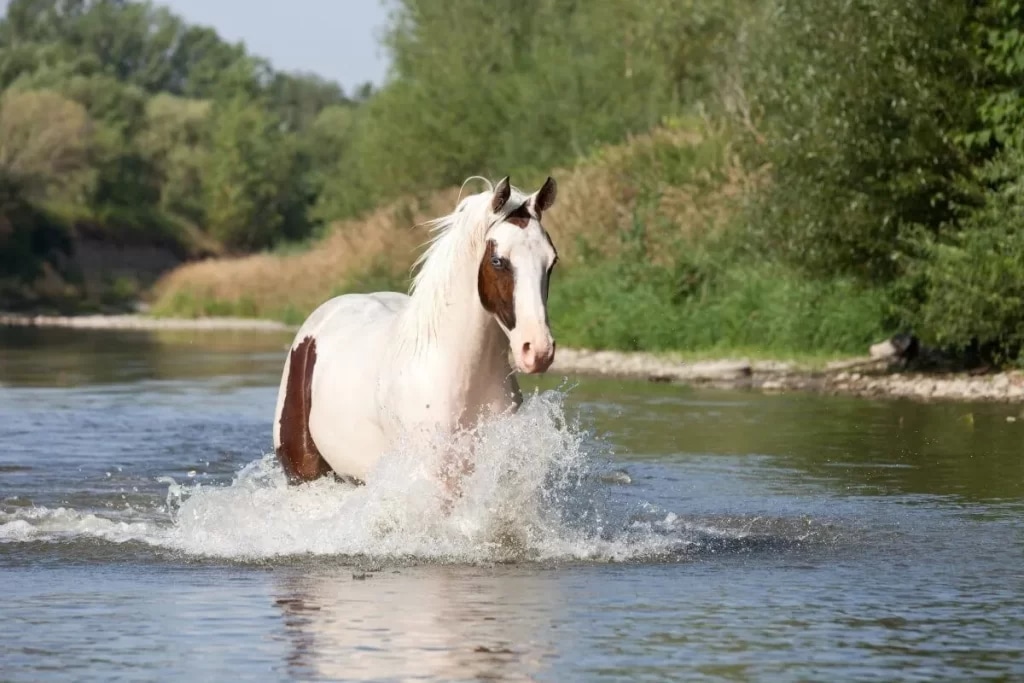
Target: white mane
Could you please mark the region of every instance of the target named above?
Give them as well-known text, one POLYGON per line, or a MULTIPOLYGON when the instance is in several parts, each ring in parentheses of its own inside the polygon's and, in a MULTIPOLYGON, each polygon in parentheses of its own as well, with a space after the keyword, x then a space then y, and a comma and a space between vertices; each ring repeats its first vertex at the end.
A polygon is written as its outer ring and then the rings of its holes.
POLYGON ((432 335, 441 319, 451 290, 460 275, 464 275, 467 268, 476 271, 478 258, 489 230, 526 202, 529 195, 512 186, 509 199, 499 214, 490 210, 494 185, 486 179, 475 176, 465 182, 477 177, 487 183, 488 190, 463 198, 451 213, 422 223, 434 236, 426 244, 426 248, 411 266, 415 271, 409 293, 413 300, 417 329, 432 335))

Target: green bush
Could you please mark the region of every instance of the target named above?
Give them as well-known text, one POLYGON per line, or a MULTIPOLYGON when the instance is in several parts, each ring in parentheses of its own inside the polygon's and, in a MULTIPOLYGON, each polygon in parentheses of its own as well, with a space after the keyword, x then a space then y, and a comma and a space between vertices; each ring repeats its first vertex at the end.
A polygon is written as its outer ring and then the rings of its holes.
POLYGON ((1024 153, 1011 149, 1003 153, 985 168, 983 177, 993 184, 984 206, 970 213, 957 231, 944 240, 923 240, 922 255, 913 273, 919 280, 922 293, 922 305, 914 312, 920 333, 927 339, 961 352, 973 347, 1001 361, 1018 356, 1024 343, 1024 153))
POLYGON ((792 268, 765 260, 736 241, 737 234, 731 232, 721 239, 681 244, 672 265, 656 265, 626 246, 618 258, 566 269, 553 277, 549 306, 559 340, 567 345, 601 349, 705 351, 733 352, 754 349, 760 352, 790 354, 863 353, 867 346, 886 335, 886 296, 882 290, 863 287, 851 278, 813 279, 792 268))

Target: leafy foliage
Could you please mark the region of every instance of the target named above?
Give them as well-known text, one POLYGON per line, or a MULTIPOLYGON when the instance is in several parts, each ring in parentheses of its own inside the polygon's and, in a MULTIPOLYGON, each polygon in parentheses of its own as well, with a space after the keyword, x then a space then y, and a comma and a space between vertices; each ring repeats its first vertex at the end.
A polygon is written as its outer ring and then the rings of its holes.
POLYGON ((84 200, 92 190, 95 178, 92 168, 93 124, 83 106, 52 91, 8 91, 0 97, 0 173, 18 184, 31 198, 74 202, 84 200))
POLYGON ((979 4, 977 18, 973 26, 975 57, 984 67, 983 79, 980 83, 979 127, 964 134, 962 139, 969 146, 1007 145, 1019 149, 1024 148, 1024 93, 1021 87, 1021 77, 1024 72, 1024 6, 1013 0, 990 0, 979 4))
POLYGON ((923 292, 922 302, 915 314, 919 326, 938 342, 960 351, 975 349, 1001 360, 1017 357, 1024 346, 1024 195, 1024 153, 1017 149, 1010 149, 1001 154, 983 169, 983 177, 995 185, 986 196, 985 206, 969 214, 956 231, 945 240, 930 239, 923 242, 924 257, 917 262, 914 275, 919 278, 923 292))
POLYGON ((386 42, 393 56, 395 78, 368 104, 356 154, 364 176, 382 199, 409 191, 446 186, 471 174, 529 178, 592 151, 595 147, 649 129, 670 114, 709 96, 712 78, 706 70, 708 53, 731 31, 734 2, 656 0, 632 3, 543 0, 490 3, 468 0, 440 3, 429 0, 400 0, 386 42))
POLYGON ((206 134, 210 116, 210 102, 203 100, 194 100, 161 93, 148 101, 145 125, 136 140, 139 153, 154 174, 154 180, 160 192, 159 205, 162 210, 171 215, 179 216, 196 224, 203 224, 205 216, 202 177, 210 152, 207 146, 206 134))
POLYGON ((279 235, 297 236, 303 232, 304 215, 297 206, 304 198, 294 183, 298 161, 293 138, 281 132, 280 120, 259 107, 240 98, 219 103, 211 116, 211 150, 207 156, 203 174, 203 184, 206 200, 206 222, 211 234, 230 247, 246 249, 260 248, 272 244, 279 235))
POLYGON ((972 160, 953 138, 977 118, 975 103, 963 93, 970 88, 975 69, 967 42, 969 7, 966 3, 923 3, 912 0, 868 0, 852 3, 823 3, 812 0, 777 0, 772 18, 760 28, 743 73, 755 109, 759 110, 764 143, 754 153, 773 167, 773 182, 760 198, 752 222, 760 242, 793 265, 819 277, 840 271, 872 283, 898 277, 904 265, 901 240, 907 230, 940 231, 953 217, 958 207, 971 201, 970 187, 963 182, 971 174, 972 160))

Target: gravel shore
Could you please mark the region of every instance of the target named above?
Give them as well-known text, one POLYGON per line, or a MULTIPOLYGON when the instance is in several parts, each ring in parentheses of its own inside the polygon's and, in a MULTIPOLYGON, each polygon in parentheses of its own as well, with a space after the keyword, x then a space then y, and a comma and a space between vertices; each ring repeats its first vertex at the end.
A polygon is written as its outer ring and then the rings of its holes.
MULTIPOLYGON (((751 361, 744 359, 686 362, 651 353, 604 351, 559 348, 551 372, 709 386, 720 388, 747 388, 764 391, 813 391, 834 394, 931 400, 1024 402, 1024 371, 1012 371, 975 375, 964 373, 917 373, 894 370, 886 361, 868 357, 845 360, 816 369, 785 361, 751 361)), ((85 329, 182 330, 243 330, 273 332, 287 332, 296 328, 276 321, 238 318, 211 318, 189 319, 157 318, 140 315, 33 316, 0 313, 0 326, 63 327, 85 329)))
POLYGON ((818 369, 782 361, 750 361, 743 359, 685 362, 668 359, 654 354, 560 349, 553 367, 554 371, 681 383, 726 388, 749 388, 768 392, 809 391, 870 397, 885 397, 930 400, 1024 402, 1024 371, 1011 371, 983 374, 902 372, 891 367, 888 362, 867 357, 835 362, 818 369))

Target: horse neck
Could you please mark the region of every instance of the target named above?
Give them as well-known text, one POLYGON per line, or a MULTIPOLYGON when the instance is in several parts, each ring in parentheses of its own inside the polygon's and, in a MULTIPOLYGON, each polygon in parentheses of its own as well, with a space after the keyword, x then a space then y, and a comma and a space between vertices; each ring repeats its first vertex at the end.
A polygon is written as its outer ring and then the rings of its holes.
POLYGON ((453 256, 449 271, 432 271, 412 292, 409 304, 404 313, 404 346, 418 364, 425 364, 445 376, 441 378, 468 392, 473 390, 474 384, 485 385, 502 379, 511 372, 508 360, 508 344, 503 332, 479 300, 477 284, 477 271, 482 252, 483 236, 470 231, 445 236, 457 242, 449 245, 448 255, 453 256))
POLYGON ((491 315, 485 310, 480 303, 475 276, 466 280, 450 292, 443 317, 435 327, 433 336, 436 352, 451 360, 451 370, 459 370, 469 378, 478 378, 486 382, 491 381, 491 371, 507 371, 508 359, 508 343, 504 334, 491 315))

